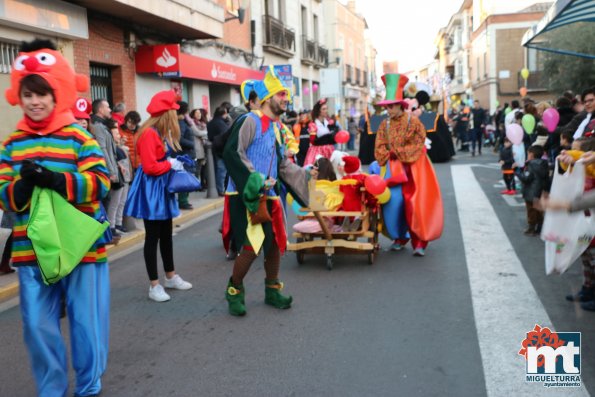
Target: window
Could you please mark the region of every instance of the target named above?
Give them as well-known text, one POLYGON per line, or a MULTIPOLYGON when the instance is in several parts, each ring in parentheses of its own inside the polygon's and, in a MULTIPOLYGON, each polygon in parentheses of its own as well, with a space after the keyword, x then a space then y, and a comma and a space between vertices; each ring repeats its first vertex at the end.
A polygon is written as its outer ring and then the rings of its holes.
POLYGON ((0 42, 0 73, 4 73, 7 74, 11 72, 11 67, 18 53, 19 47, 17 44, 8 43, 4 42, 0 42))
POLYGON ((318 17, 317 15, 313 15, 313 30, 314 34, 313 39, 318 42, 319 40, 319 32, 318 21, 318 17))
POLYGON ((286 22, 285 7, 285 0, 279 0, 278 3, 278 19, 284 23, 286 22))
POLYGON ((483 56, 483 65, 484 77, 488 78, 487 77, 487 53, 484 53, 483 56))
POLYGON ((527 66, 528 70, 533 71, 538 71, 542 69, 543 60, 541 56, 540 57, 540 52, 535 49, 530 48, 526 50, 527 62, 527 66))
POLYGON ((301 8, 301 18, 302 36, 303 34, 306 38, 308 35, 308 27, 307 8, 303 6, 301 8))
POLYGON ((111 69, 107 66, 95 64, 90 64, 90 74, 91 94, 92 100, 101 99, 106 99, 113 106, 112 85, 112 76, 111 69))

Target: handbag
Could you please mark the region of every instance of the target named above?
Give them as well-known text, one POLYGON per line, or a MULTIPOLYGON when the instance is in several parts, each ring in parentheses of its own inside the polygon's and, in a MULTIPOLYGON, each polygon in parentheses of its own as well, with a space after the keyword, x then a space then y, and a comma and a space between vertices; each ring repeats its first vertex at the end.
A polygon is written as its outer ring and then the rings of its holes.
POLYGON ((172 171, 171 170, 167 187, 168 192, 173 193, 179 193, 192 192, 197 191, 201 189, 201 184, 199 180, 192 174, 185 170, 179 170, 177 171, 172 171))
POLYGON ((273 221, 268 211, 267 204, 267 198, 265 194, 260 196, 257 211, 249 213, 251 223, 254 225, 273 221))
POLYGON ((400 184, 407 182, 408 178, 403 165, 400 160, 388 160, 386 167, 387 167, 387 176, 385 180, 388 187, 393 187, 400 184), (389 171, 391 173, 388 175, 389 171))
MULTIPOLYGON (((258 207, 256 212, 249 212, 250 220, 253 225, 257 225, 266 222, 271 222, 272 218, 268 211, 267 204, 267 197, 265 192, 260 196, 259 201, 258 207)), ((267 180, 272 168, 273 160, 274 156, 271 156, 268 173, 267 174, 267 180)), ((276 145, 273 142, 273 151, 276 145)))
POLYGON ((54 284, 71 273, 109 226, 107 221, 101 223, 90 216, 77 209, 58 193, 50 189, 35 187, 32 195, 30 207, 30 216, 27 226, 27 236, 31 241, 43 281, 47 285, 54 284))
MULTIPOLYGON (((595 226, 590 217, 582 211, 570 213, 563 211, 546 211, 542 228, 541 239, 545 241, 545 262, 546 274, 557 273, 561 274, 567 270, 589 246, 594 236, 595 226)), ((562 201, 572 200, 584 193, 585 169, 583 162, 578 162, 563 175, 558 172, 558 162, 556 161, 555 170, 549 198, 553 200, 562 201)))

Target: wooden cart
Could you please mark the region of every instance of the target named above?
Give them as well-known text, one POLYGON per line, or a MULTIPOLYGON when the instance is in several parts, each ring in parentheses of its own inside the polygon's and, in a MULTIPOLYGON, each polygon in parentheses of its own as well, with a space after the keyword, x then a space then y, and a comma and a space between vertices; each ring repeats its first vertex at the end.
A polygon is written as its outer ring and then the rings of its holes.
MULTIPOLYGON (((326 211, 319 198, 314 198, 311 187, 310 202, 310 208, 302 209, 309 212, 301 218, 316 218, 322 228, 322 232, 310 233, 301 233, 295 232, 291 235, 296 239, 296 243, 289 243, 287 249, 291 251, 295 251, 298 264, 303 264, 305 254, 324 254, 326 258, 326 264, 328 271, 333 269, 333 254, 362 254, 367 255, 368 264, 372 265, 379 250, 378 237, 378 208, 367 208, 362 205, 362 211, 326 211), (361 224, 356 230, 348 231, 334 232, 329 229, 324 217, 356 217, 361 219, 361 224)), ((362 191, 362 203, 364 194, 362 191)))

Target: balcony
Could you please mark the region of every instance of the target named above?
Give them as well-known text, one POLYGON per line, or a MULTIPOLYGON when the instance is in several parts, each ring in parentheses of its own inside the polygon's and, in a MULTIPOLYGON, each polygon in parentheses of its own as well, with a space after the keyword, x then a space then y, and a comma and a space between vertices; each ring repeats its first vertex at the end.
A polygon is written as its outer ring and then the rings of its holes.
POLYGON ((317 62, 317 43, 313 40, 308 39, 306 35, 302 35, 302 51, 301 60, 303 64, 310 65, 315 65, 317 62))
MULTIPOLYGON (((547 91, 547 78, 546 74, 542 71, 530 71, 529 78, 528 76, 526 88, 530 91, 547 91)), ((525 86, 525 82, 519 71, 517 75, 518 83, 518 87, 520 88, 525 86)))
POLYGON ((286 28, 284 24, 275 18, 268 15, 263 15, 264 40, 263 47, 266 51, 289 58, 293 57, 295 50, 295 32, 291 29, 286 28))
POLYGON ((327 48, 323 46, 318 46, 317 59, 318 66, 322 67, 326 67, 328 66, 329 52, 327 48))

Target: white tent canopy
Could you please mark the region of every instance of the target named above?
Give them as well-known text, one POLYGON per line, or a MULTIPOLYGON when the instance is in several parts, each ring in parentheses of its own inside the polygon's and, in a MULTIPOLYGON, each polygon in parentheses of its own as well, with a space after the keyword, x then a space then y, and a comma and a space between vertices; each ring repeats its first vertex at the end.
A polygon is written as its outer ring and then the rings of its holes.
POLYGON ((562 48, 554 48, 548 47, 547 33, 559 28, 572 24, 583 22, 595 22, 595 0, 558 0, 551 7, 538 24, 528 30, 524 35, 522 41, 522 45, 529 48, 533 48, 544 51, 595 59, 595 54, 588 54, 577 52, 562 48))

